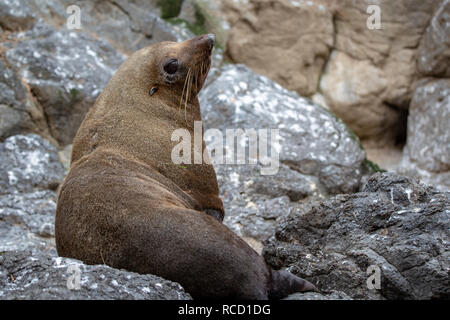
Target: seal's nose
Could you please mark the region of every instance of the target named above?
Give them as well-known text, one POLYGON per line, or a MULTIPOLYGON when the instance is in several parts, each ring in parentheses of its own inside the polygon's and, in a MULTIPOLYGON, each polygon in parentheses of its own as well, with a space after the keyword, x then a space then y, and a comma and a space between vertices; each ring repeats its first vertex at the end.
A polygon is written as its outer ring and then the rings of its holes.
POLYGON ((203 52, 207 51, 210 55, 212 51, 215 43, 215 38, 214 34, 205 34, 200 36, 199 36, 189 40, 185 41, 186 46, 193 48, 197 48, 201 50, 203 52))
POLYGON ((214 46, 215 40, 215 35, 213 34, 208 34, 206 35, 212 46, 214 46))

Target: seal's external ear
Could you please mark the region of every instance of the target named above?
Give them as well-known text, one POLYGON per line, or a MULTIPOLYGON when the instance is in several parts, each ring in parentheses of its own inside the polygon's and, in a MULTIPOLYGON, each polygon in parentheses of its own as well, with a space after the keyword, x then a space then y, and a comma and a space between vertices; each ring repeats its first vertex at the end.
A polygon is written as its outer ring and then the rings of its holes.
POLYGON ((157 92, 158 88, 157 86, 153 86, 150 90, 150 96, 154 96, 152 95, 157 92))

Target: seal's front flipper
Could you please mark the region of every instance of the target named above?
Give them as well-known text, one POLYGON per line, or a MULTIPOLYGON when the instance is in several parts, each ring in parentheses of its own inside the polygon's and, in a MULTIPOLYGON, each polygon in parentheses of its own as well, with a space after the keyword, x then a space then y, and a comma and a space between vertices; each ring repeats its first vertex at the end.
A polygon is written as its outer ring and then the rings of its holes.
POLYGON ((215 218, 220 222, 223 222, 224 214, 222 211, 214 209, 206 209, 202 211, 209 215, 215 218))
POLYGON ((281 270, 277 271, 275 270, 271 270, 272 274, 272 278, 271 285, 269 292, 269 299, 280 299, 285 297, 293 293, 300 292, 307 292, 309 291, 320 292, 313 284, 308 281, 298 277, 285 270, 281 270))

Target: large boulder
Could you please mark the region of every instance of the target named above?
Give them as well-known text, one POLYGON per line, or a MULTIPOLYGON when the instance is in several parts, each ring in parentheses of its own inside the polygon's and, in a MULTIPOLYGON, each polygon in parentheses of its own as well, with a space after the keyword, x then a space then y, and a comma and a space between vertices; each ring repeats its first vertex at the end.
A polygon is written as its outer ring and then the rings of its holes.
POLYGON ((183 27, 167 23, 159 17, 160 12, 157 6, 158 0, 139 0, 131 1, 125 0, 95 1, 81 1, 61 0, 65 7, 75 4, 81 9, 81 26, 83 31, 87 31, 95 34, 99 37, 106 40, 121 52, 125 54, 130 54, 139 49, 158 42, 165 41, 180 41, 192 37, 192 33, 183 27))
MULTIPOLYGON (((279 167, 277 171, 267 175, 262 174, 263 164, 260 157, 258 164, 250 164, 248 159, 245 165, 229 165, 215 164, 221 194, 223 198, 227 215, 224 222, 258 249, 260 243, 272 232, 277 218, 289 212, 291 204, 311 197, 323 197, 330 194, 354 192, 359 188, 361 179, 365 171, 365 154, 356 137, 349 131, 345 125, 325 109, 298 95, 283 88, 268 78, 256 74, 243 65, 225 65, 221 70, 220 76, 201 92, 199 97, 205 129, 219 129, 225 134, 227 129, 279 129, 280 142, 271 142, 268 138, 268 149, 279 150, 279 167)), ((205 137, 207 145, 211 142, 206 131, 205 137)))
POLYGON ((50 252, 56 255, 54 240, 54 220, 57 196, 55 191, 64 177, 65 172, 59 160, 56 148, 47 141, 34 134, 18 135, 7 138, 0 146, 0 153, 1 157, 0 168, 0 251, 17 250, 29 250, 33 252, 41 251, 50 252))
POLYGON ((26 86, 22 82, 16 72, 6 65, 4 60, 0 59, 0 141, 10 136, 24 132, 34 132, 49 136, 48 129, 43 111, 40 107, 28 93, 26 86))
POLYGON ((370 147, 390 146, 403 141, 405 119, 418 75, 416 71, 416 61, 419 57, 419 70, 427 68, 446 68, 448 58, 446 16, 447 4, 443 4, 422 40, 425 31, 442 0, 421 1, 417 0, 379 1, 372 3, 352 0, 332 1, 325 0, 311 1, 262 1, 258 0, 240 1, 227 0, 223 2, 222 10, 228 18, 230 26, 227 44, 227 55, 232 61, 246 64, 254 70, 271 78, 287 88, 298 92, 329 108, 338 116, 370 147), (370 19, 369 6, 374 4, 379 7, 381 15, 381 29, 369 28, 370 19))
POLYGON ((216 45, 222 48, 226 48, 227 34, 230 27, 225 16, 224 15, 222 9, 223 0, 183 0, 180 12, 178 18, 185 21, 194 27, 201 30, 201 32, 213 33, 215 35, 216 45))
POLYGON ((1 156, 0 167, 0 195, 22 192, 29 192, 38 189, 50 189, 55 190, 64 177, 64 169, 59 161, 57 149, 47 141, 34 134, 27 135, 18 135, 10 137, 0 144, 0 152, 1 156))
POLYGON ((34 253, 23 251, 0 252, 0 299, 17 300, 74 300, 144 300, 188 300, 192 298, 186 293, 180 285, 153 275, 142 275, 122 270, 114 269, 104 265, 85 265, 78 260, 56 257, 43 253, 34 253))
POLYGON ((417 69, 422 75, 440 77, 450 77, 450 0, 444 0, 431 21, 424 35, 421 40, 418 50, 417 69))
POLYGON ((381 15, 381 29, 373 30, 367 27, 369 15, 367 11, 369 4, 365 1, 342 0, 337 3, 335 19, 336 33, 335 47, 337 52, 332 55, 321 79, 320 90, 325 98, 326 103, 359 137, 376 145, 392 144, 402 133, 400 124, 404 117, 403 112, 408 108, 416 78, 416 66, 417 48, 434 12, 442 0, 425 1, 417 0, 382 1, 377 2, 381 15))
POLYGON ((18 70, 18 75, 29 85, 32 94, 43 108, 51 134, 62 145, 67 145, 71 142, 86 113, 118 67, 124 61, 124 56, 120 54, 106 42, 95 39, 87 33, 64 30, 57 30, 50 26, 38 23, 33 29, 18 36, 18 43, 4 54, 11 67, 18 70))
POLYGON ((15 250, 27 250, 34 253, 39 252, 46 252, 56 256, 56 251, 54 237, 54 224, 57 196, 55 192, 50 190, 40 190, 32 192, 4 195, 0 196, 0 240, 0 252, 15 250))
POLYGON ((325 190, 330 193, 348 193, 358 189, 363 171, 362 164, 365 158, 365 154, 357 139, 340 120, 328 111, 291 91, 285 89, 269 79, 253 72, 243 65, 225 65, 219 77, 200 93, 199 97, 204 122, 206 129, 212 128, 225 130, 234 128, 249 129, 279 129, 280 143, 272 146, 269 139, 269 147, 279 147, 280 163, 301 174, 310 176, 317 177, 325 190))
POLYGON ((233 62, 245 64, 258 73, 265 75, 289 89, 297 92, 305 96, 312 96, 317 90, 321 73, 333 45, 334 29, 332 12, 325 6, 319 2, 291 1, 286 0, 274 1, 249 0, 245 2, 225 1, 224 6, 225 13, 231 11, 230 24, 231 28, 228 34, 227 53, 233 62))
POLYGON ((415 91, 413 99, 411 103, 410 112, 408 120, 408 134, 407 143, 403 152, 403 157, 398 169, 400 173, 416 177, 429 184, 433 185, 442 190, 450 190, 450 133, 449 129, 450 117, 450 79, 424 81, 420 83, 415 91))
POLYGON ((2 33, 0 48, 0 70, 2 74, 0 78, 0 111, 0 140, 17 133, 36 132, 51 140, 54 138, 61 147, 71 143, 78 128, 86 113, 127 55, 143 47, 162 41, 178 41, 190 38, 194 35, 183 25, 172 25, 159 18, 159 10, 156 6, 156 1, 84 1, 52 0, 45 3, 35 0, 26 1, 16 0, 2 3, 0 7, 1 27, 7 32, 2 33), (79 6, 81 22, 80 29, 69 30, 67 24, 68 18, 73 11, 66 11, 72 5, 79 6))
POLYGON ((292 272, 305 278, 316 284, 323 291, 339 290, 356 299, 450 299, 450 251, 448 246, 450 238, 449 226, 450 222, 450 193, 438 193, 433 189, 406 178, 389 173, 378 173, 370 177, 360 193, 339 196, 294 210, 279 223, 274 236, 265 243, 264 254, 266 261, 276 269, 286 267, 292 272), (377 282, 369 278, 377 268, 380 272, 380 288, 369 286, 368 283, 375 286, 377 282))
POLYGON ((122 0, 90 1, 56 0, 49 0, 44 2, 37 0, 15 0, 0 3, 0 26, 8 31, 23 31, 31 29, 38 21, 43 21, 47 24, 60 28, 66 28, 68 16, 75 13, 68 7, 75 5, 80 9, 81 30, 93 34, 107 41, 123 53, 130 54, 136 50, 154 43, 167 40, 174 41, 190 37, 191 33, 184 28, 172 25, 159 18, 160 11, 157 5, 159 0, 136 0, 132 1, 122 0))

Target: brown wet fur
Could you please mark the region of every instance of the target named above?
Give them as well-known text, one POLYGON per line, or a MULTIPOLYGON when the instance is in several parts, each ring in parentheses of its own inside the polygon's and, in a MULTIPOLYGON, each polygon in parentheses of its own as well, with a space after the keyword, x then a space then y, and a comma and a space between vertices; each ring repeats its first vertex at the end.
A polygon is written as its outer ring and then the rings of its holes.
POLYGON ((218 195, 217 179, 212 165, 174 165, 171 159, 171 150, 179 142, 170 140, 174 129, 184 128, 190 131, 193 140, 193 120, 202 121, 197 96, 209 70, 212 42, 206 35, 180 43, 164 42, 139 50, 124 62, 101 94, 81 125, 74 140, 71 167, 61 189, 58 201, 55 226, 57 251, 60 256, 76 258, 90 264, 102 264, 146 274, 154 274, 179 283, 195 298, 220 298, 253 299, 280 298, 289 293, 315 289, 311 284, 285 271, 272 271, 266 265, 263 259, 241 239, 220 222, 224 214, 222 202, 218 195), (164 66, 170 59, 178 59, 178 72, 172 76, 164 72, 164 66), (209 212, 215 212, 216 218, 209 212))

